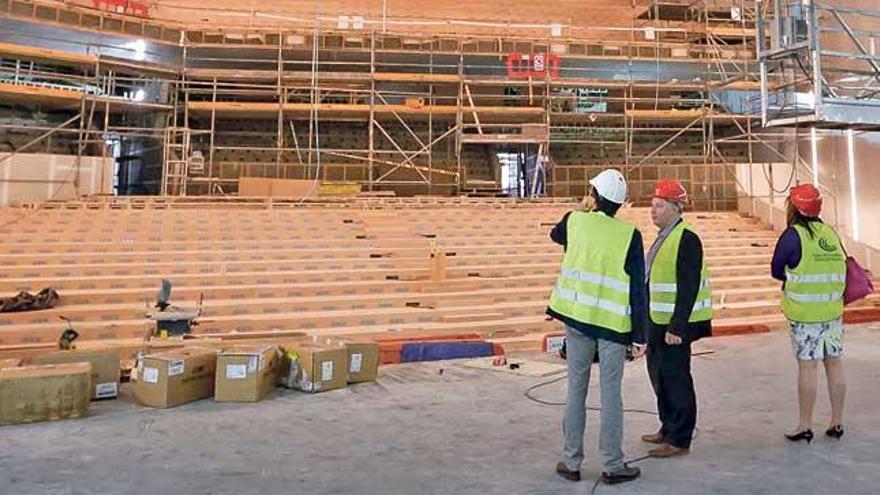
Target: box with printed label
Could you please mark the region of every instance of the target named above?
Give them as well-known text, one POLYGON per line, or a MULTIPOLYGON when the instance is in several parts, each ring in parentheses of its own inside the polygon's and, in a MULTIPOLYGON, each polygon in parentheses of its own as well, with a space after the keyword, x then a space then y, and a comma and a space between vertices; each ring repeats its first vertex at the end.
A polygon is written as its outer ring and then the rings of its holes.
POLYGON ((227 348, 219 353, 217 360, 214 400, 220 402, 256 402, 262 400, 276 385, 280 364, 281 350, 275 345, 244 345, 227 348))
POLYGON ((348 355, 348 383, 358 383, 362 382, 375 381, 378 375, 379 355, 379 349, 378 344, 370 342, 346 342, 345 345, 348 355))
POLYGON ((295 345, 287 349, 287 362, 282 366, 285 370, 290 369, 291 360, 295 369, 298 361, 298 368, 294 382, 294 387, 302 391, 312 393, 344 388, 347 384, 348 366, 348 351, 342 346, 319 346, 311 344, 295 345))
POLYGON ((0 368, 6 368, 17 367, 21 365, 21 360, 16 358, 9 358, 5 359, 0 359, 0 368))
POLYGON ((212 349, 204 349, 196 347, 177 349, 161 353, 146 355, 138 358, 136 366, 137 370, 137 381, 134 386, 134 395, 140 403, 147 406, 163 408, 172 407, 212 396, 214 392, 214 383, 217 360, 217 351, 212 349))
POLYGON ((54 365, 10 367, 0 369, 0 426, 79 417, 86 416, 89 407, 92 369, 90 363, 69 363, 54 365))
POLYGON ((118 392, 120 372, 120 360, 118 350, 111 348, 105 349, 71 350, 57 351, 35 357, 31 363, 39 365, 81 362, 90 362, 92 367, 91 399, 113 398, 118 396, 118 392))

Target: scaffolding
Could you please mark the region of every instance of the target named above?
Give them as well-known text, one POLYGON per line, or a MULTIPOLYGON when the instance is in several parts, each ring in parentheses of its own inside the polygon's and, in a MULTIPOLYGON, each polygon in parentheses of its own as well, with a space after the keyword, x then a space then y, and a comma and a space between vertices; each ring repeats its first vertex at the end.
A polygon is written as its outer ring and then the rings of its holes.
MULTIPOLYGON (((124 130, 110 126, 106 117, 103 134, 134 132, 156 139, 163 151, 161 193, 173 195, 220 195, 234 192, 239 178, 248 176, 356 182, 369 191, 393 190, 400 194, 460 194, 501 187, 500 154, 519 153, 523 163, 534 164, 522 174, 529 195, 580 196, 586 193, 586 178, 603 168, 617 167, 629 177, 635 202, 644 204, 657 177, 675 177, 684 180, 703 209, 735 208, 737 164, 779 160, 785 133, 758 132, 761 81, 755 58, 758 26, 755 2, 743 0, 701 0, 684 2, 657 2, 633 13, 632 24, 623 35, 601 40, 585 28, 548 31, 544 37, 524 36, 484 37, 391 32, 387 30, 328 27, 317 21, 311 29, 233 34, 151 27, 155 21, 136 19, 140 35, 150 39, 178 63, 168 65, 123 63, 113 57, 95 56, 93 77, 120 80, 119 70, 157 69, 171 72, 153 74, 165 97, 156 103, 127 101, 130 107, 155 114, 154 125, 124 130), (190 168, 193 158, 203 167, 190 168)), ((79 7, 67 6, 83 20, 88 16, 79 7)), ((5 14, 27 17, 23 8, 5 14)), ((102 20, 96 30, 115 26, 102 20)), ((19 62, 33 56, 19 53, 19 62)))
POLYGON ((803 125, 820 128, 874 130, 880 129, 880 60, 876 50, 880 37, 880 10, 852 8, 819 1, 765 0, 759 3, 759 57, 762 82, 761 115, 766 126, 794 126, 803 125))

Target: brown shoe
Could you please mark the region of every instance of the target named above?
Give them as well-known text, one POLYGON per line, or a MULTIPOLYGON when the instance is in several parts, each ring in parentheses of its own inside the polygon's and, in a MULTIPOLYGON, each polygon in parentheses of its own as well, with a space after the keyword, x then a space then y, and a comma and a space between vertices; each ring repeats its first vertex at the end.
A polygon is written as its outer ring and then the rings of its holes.
POLYGON ((568 469, 563 462, 558 462, 556 469, 556 473, 562 477, 568 480, 577 482, 581 480, 581 475, 580 471, 573 471, 568 469))
POLYGON ((655 458, 667 458, 688 454, 690 449, 677 447, 667 443, 663 443, 660 447, 653 449, 648 452, 648 455, 655 458))
POLYGON ((654 444, 662 444, 664 441, 664 436, 659 432, 657 433, 644 435, 640 438, 644 442, 654 444))

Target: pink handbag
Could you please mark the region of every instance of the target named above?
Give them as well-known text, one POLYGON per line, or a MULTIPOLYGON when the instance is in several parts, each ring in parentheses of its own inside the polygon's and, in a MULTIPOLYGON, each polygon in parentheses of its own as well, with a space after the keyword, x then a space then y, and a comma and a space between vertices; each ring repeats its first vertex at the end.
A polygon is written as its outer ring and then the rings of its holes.
POLYGON ((870 272, 861 267, 853 257, 847 255, 846 262, 846 285, 844 295, 844 304, 847 305, 864 298, 873 292, 874 288, 871 279, 870 272))

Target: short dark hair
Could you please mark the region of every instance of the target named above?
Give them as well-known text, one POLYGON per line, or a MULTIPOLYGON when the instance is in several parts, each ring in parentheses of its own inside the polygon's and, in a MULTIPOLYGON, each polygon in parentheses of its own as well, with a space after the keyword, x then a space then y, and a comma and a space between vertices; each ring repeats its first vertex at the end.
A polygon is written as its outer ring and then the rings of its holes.
POLYGON ((599 195, 595 188, 591 187, 591 195, 595 202, 594 211, 599 211, 604 213, 610 217, 614 217, 622 205, 622 204, 615 203, 599 195))

